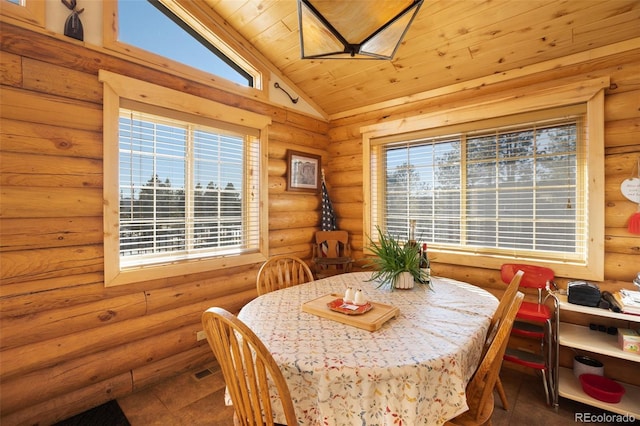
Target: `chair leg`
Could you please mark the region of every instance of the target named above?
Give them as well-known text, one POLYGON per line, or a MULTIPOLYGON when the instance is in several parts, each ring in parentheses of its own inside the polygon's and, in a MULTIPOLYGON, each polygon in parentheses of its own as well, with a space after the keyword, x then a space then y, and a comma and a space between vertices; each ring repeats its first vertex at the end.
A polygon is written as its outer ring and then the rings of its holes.
POLYGON ((548 375, 550 370, 546 369, 542 371, 542 377, 547 405, 551 405, 550 385, 548 375))
POLYGON ((545 337, 543 337, 542 348, 545 359, 545 364, 546 368, 542 371, 542 376, 547 404, 548 405, 552 405, 555 400, 555 388, 553 376, 555 357, 558 354, 555 354, 553 342, 555 337, 553 331, 550 320, 545 322, 545 337))
POLYGON ((498 376, 496 381, 495 388, 497 391, 499 396, 502 403, 503 409, 508 412, 508 403, 504 389, 499 376, 498 376))

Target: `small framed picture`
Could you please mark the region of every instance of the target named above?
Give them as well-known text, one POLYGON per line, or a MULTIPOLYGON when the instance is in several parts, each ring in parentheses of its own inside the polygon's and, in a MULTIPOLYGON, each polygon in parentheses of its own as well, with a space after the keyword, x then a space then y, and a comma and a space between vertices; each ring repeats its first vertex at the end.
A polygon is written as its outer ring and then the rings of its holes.
POLYGON ((291 150, 287 150, 287 162, 288 166, 287 173, 287 191, 318 192, 320 187, 321 171, 321 156, 291 150))

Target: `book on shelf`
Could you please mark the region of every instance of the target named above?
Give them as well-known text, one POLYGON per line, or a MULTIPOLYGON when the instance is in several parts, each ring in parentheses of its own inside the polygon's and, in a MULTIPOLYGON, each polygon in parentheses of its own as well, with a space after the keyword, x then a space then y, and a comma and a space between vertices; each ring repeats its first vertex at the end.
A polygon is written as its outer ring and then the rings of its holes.
POLYGON ((614 297, 616 301, 619 305, 623 313, 638 315, 640 315, 640 291, 633 291, 623 289, 619 291, 614 293, 614 297))

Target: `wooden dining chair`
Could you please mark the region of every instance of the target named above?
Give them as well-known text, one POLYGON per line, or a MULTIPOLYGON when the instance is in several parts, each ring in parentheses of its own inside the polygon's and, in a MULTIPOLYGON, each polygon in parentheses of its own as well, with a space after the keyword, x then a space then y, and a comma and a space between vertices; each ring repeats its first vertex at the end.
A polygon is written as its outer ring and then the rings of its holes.
POLYGON ((314 274, 318 279, 351 271, 354 260, 351 256, 351 250, 348 232, 340 230, 332 231, 319 231, 315 233, 315 242, 313 246, 312 265, 314 274))
POLYGON ((474 425, 491 425, 491 418, 494 406, 493 392, 503 360, 503 356, 507 346, 510 334, 516 315, 524 297, 524 293, 518 292, 502 319, 495 335, 466 389, 467 403, 469 410, 449 421, 446 425, 470 426, 474 425))
POLYGON ((298 257, 286 255, 279 255, 270 258, 263 264, 258 272, 257 279, 257 291, 259 296, 276 290, 289 287, 307 282, 315 281, 313 275, 308 265, 298 257))
POLYGON ((235 411, 234 425, 250 426, 259 425, 275 425, 273 418, 273 402, 279 400, 282 405, 287 425, 293 426, 298 424, 288 385, 272 355, 255 333, 233 314, 219 307, 211 307, 202 314, 202 323, 210 346, 220 366, 235 411), (269 381, 275 385, 277 392, 277 399, 269 394, 269 381))
MULTIPOLYGON (((513 277, 502 297, 498 306, 491 319, 484 345, 482 356, 486 353, 491 344, 508 308, 513 302, 516 296, 522 278, 525 273, 522 271, 518 271, 513 277)), ((508 411, 508 401, 500 378, 498 375, 495 388, 501 400, 504 409, 508 411)))

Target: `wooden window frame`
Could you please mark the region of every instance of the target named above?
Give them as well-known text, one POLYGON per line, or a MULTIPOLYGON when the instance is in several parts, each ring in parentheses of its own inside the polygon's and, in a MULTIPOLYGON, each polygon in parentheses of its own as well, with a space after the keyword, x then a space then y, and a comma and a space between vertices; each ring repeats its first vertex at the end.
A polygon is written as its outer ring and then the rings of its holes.
POLYGON ((104 123, 104 160, 104 252, 105 286, 113 286, 225 268, 264 262, 268 253, 268 213, 267 204, 268 178, 266 149, 268 138, 268 127, 271 123, 270 117, 232 107, 209 100, 113 73, 100 69, 99 80, 104 83, 104 103, 103 107, 104 123), (120 264, 119 223, 119 115, 121 106, 130 103, 140 103, 176 111, 182 115, 192 114, 203 118, 256 129, 259 133, 260 144, 259 199, 260 210, 257 219, 260 227, 259 248, 257 252, 230 256, 216 256, 208 258, 176 261, 166 264, 122 269, 120 264))
POLYGON ((44 29, 46 16, 45 17, 46 2, 42 0, 20 0, 21 4, 17 4, 4 0, 0 0, 0 11, 2 15, 32 24, 33 24, 44 29))
MULTIPOLYGON (((585 81, 560 83, 552 87, 528 88, 521 96, 512 96, 451 109, 446 109, 413 117, 362 127, 364 161, 370 163, 377 140, 422 131, 431 131, 446 126, 469 123, 522 113, 528 113, 579 104, 586 104, 586 124, 584 163, 584 178, 587 191, 586 203, 587 219, 585 225, 587 235, 585 262, 554 261, 532 258, 515 260, 525 263, 532 262, 552 268, 557 276, 603 281, 604 275, 604 89, 609 87, 609 77, 604 77, 585 81)), ((439 262, 496 269, 514 258, 483 253, 472 254, 438 249, 436 245, 429 249, 439 262)), ((381 198, 371 192, 378 190, 372 185, 376 178, 371 173, 381 173, 369 167, 363 167, 364 209, 364 242, 368 240, 378 220, 374 215, 372 200, 381 198)))
POLYGON ((243 46, 236 41, 233 37, 221 29, 215 18, 211 16, 212 10, 203 10, 200 3, 189 0, 159 0, 163 6, 170 10, 195 31, 201 34, 207 34, 207 38, 216 40, 210 42, 219 50, 231 60, 250 74, 254 80, 254 87, 246 87, 230 81, 221 77, 122 42, 118 38, 118 0, 103 1, 103 44, 105 48, 126 56, 131 61, 149 66, 156 69, 244 96, 266 100, 267 96, 264 89, 264 84, 269 73, 268 69, 263 66, 253 56, 246 53, 241 54, 237 52, 244 52, 243 46))

